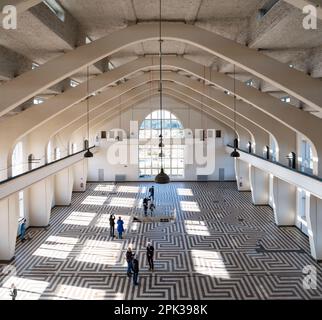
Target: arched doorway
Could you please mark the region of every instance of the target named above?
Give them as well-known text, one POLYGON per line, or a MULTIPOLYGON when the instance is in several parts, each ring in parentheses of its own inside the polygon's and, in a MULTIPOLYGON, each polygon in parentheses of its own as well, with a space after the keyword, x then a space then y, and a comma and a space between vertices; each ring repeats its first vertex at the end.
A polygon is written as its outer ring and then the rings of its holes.
POLYGON ((184 129, 179 119, 172 113, 166 110, 163 110, 162 117, 160 111, 156 110, 149 114, 143 121, 139 130, 139 176, 142 178, 148 178, 157 175, 161 167, 161 163, 159 155, 160 151, 159 145, 159 139, 161 123, 161 118, 162 118, 164 142, 165 146, 163 149, 164 156, 163 161, 163 166, 167 174, 173 177, 184 178, 184 145, 182 141, 184 137, 184 129))

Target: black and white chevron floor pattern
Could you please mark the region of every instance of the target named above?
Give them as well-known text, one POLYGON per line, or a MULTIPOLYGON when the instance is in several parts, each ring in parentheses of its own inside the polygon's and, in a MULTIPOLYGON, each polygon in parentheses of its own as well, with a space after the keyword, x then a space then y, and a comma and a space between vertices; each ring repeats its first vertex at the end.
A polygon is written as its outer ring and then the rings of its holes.
POLYGON ((9 289, 12 282, 18 287, 18 299, 180 299, 322 299, 321 268, 310 256, 308 238, 295 227, 277 227, 274 223, 273 212, 268 206, 252 206, 250 193, 236 191, 235 183, 227 182, 180 182, 161 186, 155 185, 156 207, 169 212, 176 212, 176 220, 169 222, 137 222, 132 218, 142 213, 142 200, 147 194, 151 183, 90 183, 86 192, 73 194, 72 205, 68 207, 55 207, 52 212, 50 225, 47 229, 35 228, 28 231, 32 239, 23 243, 18 240, 15 260, 9 265, 0 265, 0 299, 9 299, 9 289), (130 245, 137 256, 140 264, 139 285, 135 287, 126 274, 125 252, 130 245), (124 219, 126 231, 123 239, 112 239, 109 235, 109 216, 112 212, 124 219), (306 275, 302 270, 307 266, 315 267, 317 274, 317 288, 305 289, 302 282, 306 275), (155 270, 149 272, 145 254, 145 245, 150 241, 155 248, 155 270))

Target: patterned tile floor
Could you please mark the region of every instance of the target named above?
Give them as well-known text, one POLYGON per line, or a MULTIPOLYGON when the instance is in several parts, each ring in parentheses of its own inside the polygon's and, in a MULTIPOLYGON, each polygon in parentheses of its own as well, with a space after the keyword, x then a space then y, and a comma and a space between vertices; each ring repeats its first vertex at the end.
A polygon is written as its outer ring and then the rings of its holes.
POLYGON ((18 299, 194 299, 322 299, 321 268, 310 256, 308 238, 297 229, 290 227, 279 228, 274 223, 272 210, 265 206, 252 206, 250 193, 239 193, 232 182, 213 182, 203 183, 191 182, 185 183, 173 183, 163 186, 156 186, 156 206, 160 212, 176 212, 176 220, 172 222, 134 222, 132 217, 142 214, 142 200, 151 184, 145 183, 89 184, 86 193, 74 193, 71 207, 54 207, 51 218, 50 225, 47 229, 30 229, 31 240, 17 244, 15 261, 7 266, 3 266, 0 278, 0 299, 9 299, 8 289, 13 281, 18 288, 18 299), (136 253, 140 264, 139 286, 134 286, 126 274, 125 252, 129 244, 136 253), (124 240, 112 240, 109 236, 109 216, 111 212, 122 216, 125 222, 126 231, 124 240), (305 276, 302 270, 307 265, 315 266, 317 273, 317 289, 303 289, 303 280, 305 276), (155 272, 148 271, 144 248, 149 240, 155 246, 155 272))

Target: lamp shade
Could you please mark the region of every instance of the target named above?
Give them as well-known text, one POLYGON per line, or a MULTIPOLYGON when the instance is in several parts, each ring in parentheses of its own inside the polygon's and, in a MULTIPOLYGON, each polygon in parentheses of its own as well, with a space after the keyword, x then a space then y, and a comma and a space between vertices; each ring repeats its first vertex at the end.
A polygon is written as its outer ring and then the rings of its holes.
POLYGON ((155 177, 155 182, 159 184, 166 184, 170 182, 170 180, 169 176, 165 173, 163 168, 161 168, 161 170, 159 174, 155 177))
POLYGON ((235 149, 234 150, 230 155, 231 157, 236 158, 240 157, 240 156, 239 152, 235 149))
POLYGON ((84 157, 87 158, 92 158, 93 156, 93 154, 89 149, 85 152, 84 157))

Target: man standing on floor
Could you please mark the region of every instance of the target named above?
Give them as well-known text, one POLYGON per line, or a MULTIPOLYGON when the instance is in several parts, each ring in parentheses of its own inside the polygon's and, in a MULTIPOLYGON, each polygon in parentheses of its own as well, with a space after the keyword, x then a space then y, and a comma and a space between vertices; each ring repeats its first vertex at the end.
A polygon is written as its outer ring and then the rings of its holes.
POLYGON ((154 186, 153 186, 149 188, 149 194, 150 200, 151 198, 154 203, 154 186))
POLYGON ((133 273, 134 271, 133 278, 133 283, 134 285, 138 285, 138 281, 139 267, 139 263, 137 259, 135 258, 134 257, 133 264, 133 273))
POLYGON ((154 202, 153 204, 152 200, 149 206, 150 211, 151 215, 152 218, 153 214, 155 207, 154 202))
POLYGON ((16 287, 14 283, 12 283, 10 291, 10 295, 12 298, 12 300, 16 300, 17 295, 17 291, 16 287))
POLYGON ((148 242, 147 246, 146 250, 147 248, 147 258, 149 265, 149 270, 154 270, 154 264, 153 260, 154 254, 154 247, 152 246, 150 242, 148 242))
POLYGON ((24 217, 22 224, 21 222, 20 231, 20 236, 21 242, 24 242, 25 241, 26 227, 26 220, 24 217))
POLYGON ((143 203, 144 215, 147 216, 148 206, 148 198, 144 198, 143 201, 143 203))
POLYGON ((110 225, 110 235, 112 238, 112 240, 115 236, 114 234, 115 224, 115 218, 114 214, 111 214, 109 219, 110 225))
POLYGON ((127 271, 127 275, 130 277, 132 273, 131 271, 133 270, 133 261, 134 255, 132 251, 131 247, 128 247, 128 249, 126 253, 126 259, 128 266, 127 271))
POLYGON ((117 222, 117 230, 119 235, 119 239, 122 239, 122 235, 124 231, 124 222, 121 218, 120 216, 117 222))

